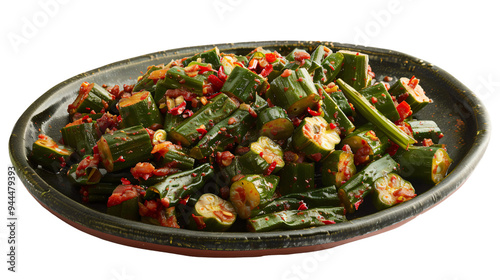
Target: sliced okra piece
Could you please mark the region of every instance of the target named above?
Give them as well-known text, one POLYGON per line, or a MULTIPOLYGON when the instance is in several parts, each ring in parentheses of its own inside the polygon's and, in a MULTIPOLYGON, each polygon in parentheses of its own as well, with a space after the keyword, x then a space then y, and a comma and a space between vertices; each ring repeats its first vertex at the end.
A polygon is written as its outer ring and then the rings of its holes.
POLYGON ((74 122, 68 124, 60 130, 65 144, 75 149, 76 152, 80 155, 91 153, 93 148, 101 136, 101 132, 96 122, 89 118, 85 120, 80 119, 74 122), (90 122, 85 121, 90 119, 90 122))
POLYGON ((427 97, 424 90, 419 83, 419 79, 418 79, 413 76, 411 79, 404 77, 400 78, 397 82, 393 84, 389 90, 390 94, 395 97, 398 102, 406 101, 410 106, 413 113, 417 112, 427 105, 433 101, 427 97))
POLYGON ((256 141, 251 143, 249 147, 250 149, 247 153, 241 156, 239 161, 245 168, 253 173, 269 175, 269 174, 278 172, 285 164, 283 157, 283 152, 280 146, 271 139, 265 136, 261 136, 256 141))
POLYGON ((146 190, 145 199, 148 200, 152 200, 157 198, 161 199, 162 204, 166 207, 175 206, 179 204, 181 200, 191 195, 195 194, 204 186, 207 181, 211 179, 214 173, 208 162, 193 169, 174 174, 166 177, 160 182, 151 186, 146 190))
POLYGON ((197 159, 201 159, 208 156, 217 151, 222 151, 229 145, 236 143, 241 143, 243 138, 250 128, 254 126, 256 119, 255 114, 259 115, 261 111, 268 107, 268 103, 259 96, 257 96, 256 101, 250 105, 242 103, 237 110, 211 128, 190 151, 191 156, 197 159))
POLYGON ((275 230, 284 230, 301 229, 315 226, 314 227, 338 223, 347 221, 343 213, 343 207, 326 207, 324 208, 316 208, 305 210, 288 210, 255 217, 248 219, 247 224, 247 228, 252 232, 263 232, 275 230))
POLYGON ((372 123, 393 142, 404 149, 411 145, 415 143, 414 139, 399 128, 392 122, 382 114, 362 95, 356 90, 348 84, 341 79, 337 79, 337 84, 339 85, 343 92, 356 109, 364 118, 368 120, 372 123))
POLYGON ((322 62, 330 55, 334 52, 329 48, 323 45, 318 45, 311 55, 311 61, 315 68, 321 67, 322 62))
POLYGON ((325 70, 324 75, 325 79, 320 81, 321 83, 326 85, 334 81, 337 77, 340 72, 341 72, 343 63, 344 63, 344 54, 341 52, 334 52, 336 53, 332 53, 323 60, 321 64, 322 68, 325 70))
POLYGON ((337 188, 333 185, 329 186, 315 189, 304 192, 290 193, 279 198, 284 200, 291 199, 297 199, 304 202, 308 208, 327 207, 341 207, 341 202, 338 193, 337 188))
POLYGON ((308 108, 316 110, 321 99, 315 87, 312 79, 307 70, 303 68, 299 68, 296 72, 289 69, 284 70, 282 74, 273 80, 267 93, 267 96, 271 101, 274 104, 285 109, 290 116, 296 116, 301 114, 308 108))
POLYGON ((191 219, 189 224, 190 228, 200 230, 220 232, 225 231, 236 221, 237 213, 232 204, 216 195, 211 193, 205 193, 199 198, 194 207, 192 212, 191 219))
POLYGON ((146 91, 142 91, 133 94, 129 97, 120 99, 118 103, 119 113, 122 119, 121 123, 122 127, 128 127, 138 125, 155 130, 163 126, 163 121, 162 116, 150 92, 146 91))
POLYGON ((335 149, 335 145, 340 144, 339 128, 335 127, 325 121, 327 120, 320 116, 305 117, 297 128, 296 128, 292 137, 292 142, 293 146, 297 151, 301 151, 314 160, 318 161, 322 159, 335 149))
POLYGON ((314 176, 315 174, 314 163, 304 163, 286 163, 284 167, 280 171, 277 176, 280 176, 279 191, 281 195, 285 195, 291 193, 304 192, 315 188, 315 180, 314 176))
POLYGON ((326 159, 322 161, 321 177, 323 186, 329 186, 334 185, 339 188, 342 185, 352 177, 356 172, 356 167, 354 161, 354 155, 350 149, 345 149, 341 150, 337 150, 330 153, 326 159))
POLYGON ((314 73, 314 70, 318 67, 317 63, 315 66, 312 65, 311 56, 306 50, 298 48, 296 48, 285 57, 286 59, 289 63, 285 65, 285 69, 289 69, 293 71, 298 70, 296 69, 302 68, 307 71, 311 70, 313 72, 308 72, 310 73, 314 73))
POLYGON ((416 196, 415 190, 410 182, 405 180, 395 173, 390 173, 385 176, 379 178, 374 182, 373 203, 377 210, 382 210, 393 206, 411 199, 416 196))
POLYGON ((163 65, 151 65, 153 66, 149 66, 146 73, 138 78, 138 80, 133 89, 132 92, 138 92, 143 90, 151 92, 154 92, 156 82, 161 78, 163 78, 167 69, 164 69, 163 65), (151 73, 155 72, 154 74, 151 73))
POLYGON ((266 91, 268 83, 263 77, 255 73, 244 67, 236 66, 231 72, 224 84, 221 90, 221 92, 225 93, 230 96, 237 98, 241 102, 247 102, 254 101, 256 95, 260 95, 266 91))
POLYGON ((283 140, 289 138, 293 133, 294 127, 286 112, 283 108, 275 106, 273 107, 267 108, 258 114, 257 127, 260 131, 260 135, 269 137, 274 140, 283 140))
POLYGON ((204 51, 182 61, 184 66, 188 66, 191 62, 195 61, 196 62, 209 63, 211 64, 213 69, 218 69, 221 65, 220 61, 221 61, 219 49, 215 46, 214 48, 204 51))
POLYGON ((174 168, 182 170, 188 170, 192 169, 195 163, 195 158, 191 157, 185 153, 181 150, 177 149, 172 149, 172 148, 158 159, 159 166, 167 166, 171 168, 174 168))
POLYGON ((241 218, 247 219, 252 215, 252 211, 272 200, 279 182, 279 177, 274 175, 264 176, 255 174, 253 175, 247 175, 232 184, 230 188, 230 200, 236 211, 241 218))
POLYGON ((156 85, 154 100, 158 103, 161 98, 165 95, 167 89, 184 89, 191 92, 195 93, 202 97, 203 93, 203 90, 207 83, 207 79, 210 74, 214 73, 213 71, 209 71, 199 75, 199 70, 191 71, 189 67, 183 68, 178 66, 174 66, 169 69, 166 73, 164 78, 159 80, 156 85))
POLYGON ((222 93, 213 98, 210 102, 205 105, 190 117, 185 119, 173 129, 168 132, 168 139, 175 143, 180 143, 185 146, 190 146, 206 134, 211 127, 228 116, 238 108, 236 103, 226 95, 222 93))
POLYGON ((383 83, 378 83, 378 84, 365 88, 359 91, 377 110, 393 122, 399 121, 400 116, 392 99, 390 94, 383 83))
POLYGON ((351 51, 345 50, 341 50, 337 52, 340 53, 344 56, 342 71, 337 76, 358 91, 368 86, 370 79, 368 73, 368 65, 369 59, 368 55, 362 53, 351 51))
POLYGON ((349 146, 354 154, 354 160, 357 165, 366 163, 375 160, 383 155, 390 144, 387 136, 371 123, 368 123, 358 128, 353 132, 342 140, 341 145, 349 145, 349 146))
MULTIPOLYGON (((328 123, 332 123, 340 129, 341 135, 345 136, 351 134, 355 129, 354 125, 341 109, 333 98, 329 94, 325 93, 323 96, 323 101, 321 107, 324 114, 324 118, 328 123)), ((317 85, 319 91, 323 91, 323 89, 317 85)))
POLYGON ((80 191, 81 196, 82 194, 82 201, 86 203, 106 203, 113 192, 116 188, 118 184, 112 183, 100 183, 102 182, 92 185, 85 185, 81 186, 80 191))
POLYGON ((50 137, 43 134, 40 134, 38 139, 33 143, 32 148, 31 157, 34 162, 39 165, 43 168, 50 171, 57 172, 66 166, 68 160, 73 151, 72 147, 61 145, 56 142, 50 137))
POLYGON ((373 190, 373 183, 379 178, 393 172, 397 171, 398 165, 387 153, 386 155, 379 159, 372 162, 362 170, 357 172, 354 176, 339 188, 338 193, 343 205, 348 213, 354 213, 359 207, 364 200, 373 190))
POLYGON ((336 103, 346 116, 351 117, 355 115, 355 112, 353 108, 348 100, 344 94, 339 88, 338 86, 333 83, 329 83, 328 85, 324 86, 324 89, 327 93, 336 103))
POLYGON ((431 139, 433 143, 437 144, 443 136, 442 131, 434 121, 430 120, 411 120, 406 122, 410 125, 413 135, 414 139, 420 142, 426 139, 431 139))
MULTIPOLYGON (((67 174, 71 181, 77 184, 82 185, 93 185, 99 183, 101 178, 102 178, 102 174, 99 169, 97 165, 92 165, 86 166, 78 164, 73 164, 69 169, 67 174)), ((91 163, 93 156, 87 156, 90 158, 86 159, 91 163)))
POLYGON ((120 170, 134 166, 138 162, 146 161, 150 158, 153 147, 151 141, 148 131, 142 126, 139 125, 118 130, 102 135, 97 144, 98 149, 102 164, 108 172, 120 170))
POLYGON ((72 104, 68 105, 68 112, 71 116, 77 113, 98 113, 104 110, 108 109, 110 103, 114 98, 107 90, 97 84, 93 83, 84 82, 81 86, 77 97, 72 104))
POLYGON ((307 206, 304 201, 294 198, 277 198, 253 210, 251 215, 249 218, 257 216, 269 214, 286 210, 297 210, 300 208, 306 209, 307 206))
POLYGON ((141 187, 133 185, 118 185, 115 189, 109 198, 107 202, 107 214, 131 220, 140 221, 139 206, 139 202, 140 194, 139 190, 141 187))
POLYGON ((419 182, 427 184, 434 185, 443 180, 446 175, 449 168, 452 163, 452 161, 445 149, 432 146, 428 147, 424 146, 413 146, 408 148, 408 150, 399 149, 394 156, 394 158, 401 168, 400 175, 404 178, 413 182, 419 182))

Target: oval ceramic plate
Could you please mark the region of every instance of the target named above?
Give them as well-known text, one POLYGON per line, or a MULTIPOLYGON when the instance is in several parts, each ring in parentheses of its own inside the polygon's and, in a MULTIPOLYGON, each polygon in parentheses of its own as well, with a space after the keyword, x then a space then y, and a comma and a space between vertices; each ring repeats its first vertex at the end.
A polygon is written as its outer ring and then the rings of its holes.
POLYGON ((210 45, 164 51, 117 62, 76 76, 57 85, 44 94, 27 109, 15 125, 9 143, 10 156, 24 185, 40 204, 62 220, 85 232, 110 241, 136 247, 196 256, 252 256, 312 251, 328 248, 377 234, 401 225, 434 206, 457 190, 469 176, 485 151, 489 138, 489 125, 487 115, 481 103, 469 89, 443 70, 423 60, 401 53, 389 50, 326 42, 307 42, 285 41, 281 42, 252 42, 216 45, 223 53, 246 54, 258 46, 285 54, 297 47, 313 50, 319 44, 326 45, 334 50, 345 49, 369 54, 371 67, 379 79, 387 75, 395 77, 418 77, 427 94, 434 102, 427 106, 415 116, 420 119, 433 119, 438 123, 445 136, 440 143, 445 143, 454 162, 448 176, 433 188, 417 188, 419 195, 413 199, 395 207, 378 212, 361 211, 348 222, 301 230, 260 233, 234 232, 212 233, 162 227, 131 221, 108 215, 102 209, 81 203, 81 198, 77 188, 72 187, 64 176, 58 176, 36 168, 28 160, 29 152, 40 131, 59 139, 59 129, 68 122, 67 107, 75 98, 81 83, 86 81, 112 85, 134 84, 141 71, 154 64, 168 63, 173 59, 183 58, 214 47, 210 45))

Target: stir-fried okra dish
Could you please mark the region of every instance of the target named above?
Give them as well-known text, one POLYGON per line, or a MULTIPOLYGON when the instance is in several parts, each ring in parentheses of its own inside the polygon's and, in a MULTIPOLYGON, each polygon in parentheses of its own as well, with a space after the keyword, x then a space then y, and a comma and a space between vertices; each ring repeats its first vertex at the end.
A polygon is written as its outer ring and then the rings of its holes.
POLYGON ((452 161, 440 139, 444 136, 435 121, 418 119, 413 115, 433 101, 426 94, 417 77, 386 77, 377 80, 366 54, 344 50, 335 51, 322 44, 314 49, 294 49, 285 56, 277 51, 258 47, 246 55, 223 53, 214 48, 192 56, 147 67, 132 85, 102 85, 89 81, 82 83, 68 109, 68 122, 57 137, 50 137, 42 132, 32 146, 31 161, 38 167, 67 177, 80 192, 83 203, 106 205, 108 214, 159 226, 209 231, 242 231, 258 232, 316 227, 344 222, 365 206, 379 211, 403 203, 417 196, 415 183, 431 187, 443 180, 452 161))

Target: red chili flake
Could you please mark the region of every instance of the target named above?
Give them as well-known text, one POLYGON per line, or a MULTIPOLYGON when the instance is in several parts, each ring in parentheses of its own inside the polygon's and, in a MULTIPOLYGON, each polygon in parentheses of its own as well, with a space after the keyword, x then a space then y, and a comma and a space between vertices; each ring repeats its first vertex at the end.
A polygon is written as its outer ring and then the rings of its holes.
POLYGON ((307 205, 305 205, 307 204, 301 201, 297 210, 301 211, 306 210, 308 209, 307 205))
POLYGON ((186 108, 186 104, 187 105, 185 101, 182 102, 182 103, 168 111, 169 114, 175 115, 179 115, 183 113, 186 108))
POLYGON ((132 183, 126 178, 121 178, 121 183, 124 185, 129 185, 132 183))
POLYGON ((440 139, 445 136, 444 135, 443 132, 442 134, 441 132, 438 136, 439 140, 440 139))
POLYGON ((192 218, 193 218, 197 226, 198 231, 199 230, 203 230, 202 229, 206 228, 206 225, 204 221, 203 216, 197 216, 193 214, 192 213, 192 218))
POLYGON ((404 101, 399 104, 398 104, 396 108, 400 116, 400 120, 398 121, 401 121, 412 115, 412 111, 410 105, 405 101, 404 101))
POLYGON ((378 99, 375 97, 371 97, 371 102, 374 104, 378 102, 378 99))
POLYGON ((276 61, 277 57, 277 55, 273 53, 266 53, 265 56, 267 62, 270 63, 274 63, 272 62, 276 61))
POLYGON ((125 158, 124 160, 123 156, 121 156, 114 161, 115 162, 125 162, 125 158))
POLYGON ((329 124, 331 130, 335 129, 337 127, 336 124, 332 123, 329 124))
POLYGON ((221 94, 221 92, 218 92, 210 95, 204 96, 209 100, 221 94))
POLYGON ((310 155, 311 159, 312 159, 317 162, 319 162, 321 160, 322 156, 322 154, 320 153, 314 153, 316 154, 312 154, 310 155))
POLYGON ((182 115, 183 118, 187 118, 192 116, 193 115, 193 111, 191 110, 184 110, 183 114, 182 115))
POLYGON ((293 72, 289 69, 286 69, 286 71, 285 69, 281 75, 281 77, 285 78, 291 75, 292 73, 293 72))
POLYGON ((233 117, 231 117, 228 121, 228 125, 232 125, 236 123, 238 121, 233 117))
POLYGON ((312 110, 310 107, 307 107, 307 112, 312 116, 320 116, 321 114, 321 112, 319 110, 317 111, 312 110))
POLYGON ((212 74, 208 76, 207 81, 212 84, 212 87, 215 92, 219 92, 223 86, 224 85, 224 81, 223 81, 216 76, 212 74))
POLYGON ((432 140, 433 139, 425 138, 424 139, 422 142, 422 145, 428 147, 433 145, 434 144, 432 140))
MULTIPOLYGON (((262 70, 260 74, 262 75, 260 76, 267 77, 273 70, 273 66, 271 64, 267 64, 263 70, 262 70)), ((259 83, 260 85, 260 80, 259 83)))
POLYGON ((354 205, 356 210, 358 210, 359 206, 363 201, 363 199, 361 199, 357 201, 354 205))
POLYGON ((196 131, 201 134, 202 134, 203 137, 208 131, 206 129, 202 128, 197 128, 196 131))
POLYGON ((264 153, 262 152, 259 153, 260 157, 263 157, 264 153))
POLYGON ((298 82, 302 82, 304 79, 301 77, 300 76, 297 80, 298 82))
POLYGON ((227 75, 225 74, 223 66, 220 66, 220 67, 217 74, 218 78, 222 81, 225 82, 227 78, 227 75))
POLYGON ((277 165, 278 164, 274 161, 273 161, 264 173, 264 175, 269 175, 273 172, 277 165))
POLYGON ((252 117, 256 118, 257 117, 258 117, 257 113, 252 109, 254 108, 249 107, 248 111, 252 117))
POLYGON ((333 220, 322 220, 321 222, 325 224, 326 225, 332 224, 336 224, 337 223, 333 220))
POLYGON ((351 147, 347 144, 345 144, 342 148, 342 150, 346 152, 350 152, 351 153, 352 152, 351 147))
POLYGON ((196 173, 192 173, 191 175, 192 177, 196 177, 198 175, 196 173))

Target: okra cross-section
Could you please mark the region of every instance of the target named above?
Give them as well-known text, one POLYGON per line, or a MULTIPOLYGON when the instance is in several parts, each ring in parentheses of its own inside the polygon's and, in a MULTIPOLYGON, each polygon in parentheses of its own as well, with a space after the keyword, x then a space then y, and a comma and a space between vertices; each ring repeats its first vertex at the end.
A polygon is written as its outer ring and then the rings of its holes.
POLYGON ((237 212, 231 203, 211 193, 204 193, 198 200, 195 205, 191 216, 190 227, 197 230, 216 231, 226 231, 235 221, 237 216, 237 212))
POLYGON ((279 177, 273 175, 265 176, 253 174, 255 175, 247 175, 232 184, 230 188, 230 200, 240 217, 247 220, 252 214, 253 210, 263 205, 272 200, 274 194, 279 182, 279 177))
POLYGON ((374 183, 374 190, 373 197, 374 205, 376 209, 380 210, 391 207, 397 204, 404 202, 413 198, 416 196, 415 191, 411 183, 401 178, 398 174, 390 173, 385 176, 378 178, 374 183))
POLYGON ((264 174, 268 175, 272 173, 278 172, 285 164, 283 157, 283 152, 280 146, 271 139, 265 136, 261 136, 254 142, 250 143, 250 149, 247 153, 240 157, 240 162, 244 167, 252 172, 260 174, 264 174))
POLYGON ((445 149, 432 146, 428 147, 424 146, 412 146, 407 150, 399 149, 394 156, 394 159, 400 164, 401 170, 400 175, 404 178, 411 181, 420 182, 432 185, 436 184, 443 180, 446 175, 449 168, 452 163, 452 161, 445 149))
POLYGON ((276 107, 267 108, 258 114, 257 125, 261 135, 266 136, 274 140, 281 140, 289 138, 293 133, 294 127, 292 122, 288 117, 286 112, 283 108, 275 106, 276 107))
POLYGON ((49 170, 57 172, 67 165, 65 164, 73 152, 73 148, 59 144, 49 137, 43 134, 40 134, 38 139, 34 142, 32 148, 31 159, 37 164, 49 170))
POLYGON ((389 89, 389 93, 394 96, 395 96, 398 102, 406 101, 410 106, 413 113, 415 113, 419 111, 429 103, 433 101, 426 96, 425 92, 419 83, 419 79, 413 77, 410 79, 402 77, 389 89))
POLYGON ((330 152, 334 150, 336 145, 340 142, 339 129, 326 122, 324 118, 320 116, 316 116, 312 117, 305 117, 297 128, 296 128, 292 137, 292 144, 296 150, 303 152, 314 160, 318 161, 327 156, 330 152))

